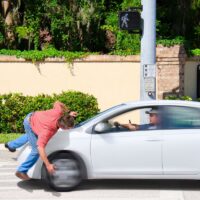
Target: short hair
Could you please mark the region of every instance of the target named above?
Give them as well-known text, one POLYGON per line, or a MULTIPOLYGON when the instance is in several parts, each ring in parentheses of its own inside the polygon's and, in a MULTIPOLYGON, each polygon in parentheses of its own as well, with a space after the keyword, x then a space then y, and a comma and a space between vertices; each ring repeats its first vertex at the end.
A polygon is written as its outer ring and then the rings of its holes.
POLYGON ((75 121, 74 117, 69 115, 70 114, 66 112, 66 113, 63 114, 58 120, 58 125, 62 126, 66 126, 71 128, 72 127, 74 126, 75 122, 75 121))

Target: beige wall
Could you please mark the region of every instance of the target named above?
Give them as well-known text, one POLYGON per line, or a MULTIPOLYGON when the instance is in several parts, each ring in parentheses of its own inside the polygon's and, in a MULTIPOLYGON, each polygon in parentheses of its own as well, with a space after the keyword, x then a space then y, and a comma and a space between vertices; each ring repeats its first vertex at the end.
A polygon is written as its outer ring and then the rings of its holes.
POLYGON ((200 64, 200 62, 193 60, 189 60, 188 62, 187 60, 184 70, 184 94, 190 96, 194 99, 196 98, 197 81, 197 65, 200 64))
POLYGON ((64 62, 50 62, 40 63, 36 65, 30 62, 15 60, 11 62, 0 60, 0 93, 2 94, 12 92, 20 92, 26 95, 36 95, 40 93, 50 94, 70 90, 75 90, 94 95, 98 100, 99 105, 102 110, 119 103, 135 100, 139 100, 139 95, 140 87, 139 83, 140 71, 140 64, 138 58, 133 58, 131 63, 131 60, 126 61, 126 59, 119 62, 108 60, 102 62, 98 61, 87 60, 82 62, 80 61, 74 63, 73 68, 69 69, 69 65, 64 62))
MULTIPOLYGON (((140 56, 126 56, 92 55, 80 60, 76 60, 74 63, 73 68, 69 68, 68 64, 61 59, 51 58, 45 60, 45 62, 34 64, 25 60, 10 56, 0 56, 0 94, 3 94, 11 92, 20 92, 26 95, 35 95, 43 93, 47 94, 58 93, 69 90, 75 90, 91 94, 93 94, 98 100, 101 111, 109 107, 126 101, 139 100, 140 92, 140 56)), ((190 96, 194 99, 196 98, 196 69, 198 64, 200 64, 200 57, 186 58, 185 52, 181 46, 176 46, 168 48, 162 46, 157 48, 157 95, 159 99, 163 98, 164 94, 182 94, 190 96)))

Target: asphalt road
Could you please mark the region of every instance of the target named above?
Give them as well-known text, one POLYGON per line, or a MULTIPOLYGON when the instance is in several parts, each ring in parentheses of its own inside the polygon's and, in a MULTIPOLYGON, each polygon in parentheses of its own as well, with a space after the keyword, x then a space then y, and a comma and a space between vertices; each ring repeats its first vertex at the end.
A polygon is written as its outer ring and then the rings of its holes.
POLYGON ((43 183, 39 180, 22 181, 14 175, 16 168, 17 164, 16 157, 17 153, 11 153, 5 150, 1 144, 0 149, 0 200, 6 200, 10 199, 15 200, 27 200, 32 199, 43 200, 47 199, 49 200, 53 199, 66 200, 80 200, 99 200, 103 199, 104 200, 108 199, 115 200, 127 199, 136 200, 200 200, 200 181, 192 181, 156 180, 105 180, 85 181, 76 191, 66 192, 55 192, 50 189, 43 183))

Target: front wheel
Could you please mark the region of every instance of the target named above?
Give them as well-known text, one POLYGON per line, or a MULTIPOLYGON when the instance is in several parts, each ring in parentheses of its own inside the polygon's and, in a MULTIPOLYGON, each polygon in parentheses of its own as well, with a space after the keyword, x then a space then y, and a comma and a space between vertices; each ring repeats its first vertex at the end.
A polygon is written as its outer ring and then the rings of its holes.
POLYGON ((68 153, 60 153, 56 155, 53 155, 55 156, 49 158, 49 161, 54 165, 56 169, 54 174, 49 174, 45 166, 43 166, 42 173, 42 179, 46 181, 49 186, 53 189, 57 191, 69 191, 75 189, 81 182, 83 178, 83 175, 81 170, 81 166, 78 160, 73 156, 68 153))

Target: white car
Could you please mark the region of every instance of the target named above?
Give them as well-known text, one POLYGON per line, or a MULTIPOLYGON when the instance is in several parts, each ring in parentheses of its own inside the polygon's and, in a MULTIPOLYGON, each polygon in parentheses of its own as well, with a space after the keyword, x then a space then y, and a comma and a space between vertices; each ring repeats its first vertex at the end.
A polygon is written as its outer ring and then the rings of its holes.
MULTIPOLYGON (((56 171, 53 175, 49 175, 41 159, 29 170, 28 174, 31 178, 44 180, 54 189, 60 191, 66 191, 71 190, 80 184, 83 179, 200 179, 200 103, 194 102, 165 100, 159 101, 143 101, 124 103, 102 112, 90 119, 77 125, 76 127, 68 131, 59 130, 57 134, 50 140, 46 148, 46 152, 51 162, 56 165, 56 171), (129 119, 133 123, 140 124, 141 121, 148 120, 148 116, 144 111, 155 109, 159 110, 160 124, 156 129, 146 129, 132 131, 116 125, 115 121, 122 123, 129 123, 129 119)), ((25 160, 30 151, 30 147, 27 143, 19 154, 18 159, 20 163, 25 160)))

